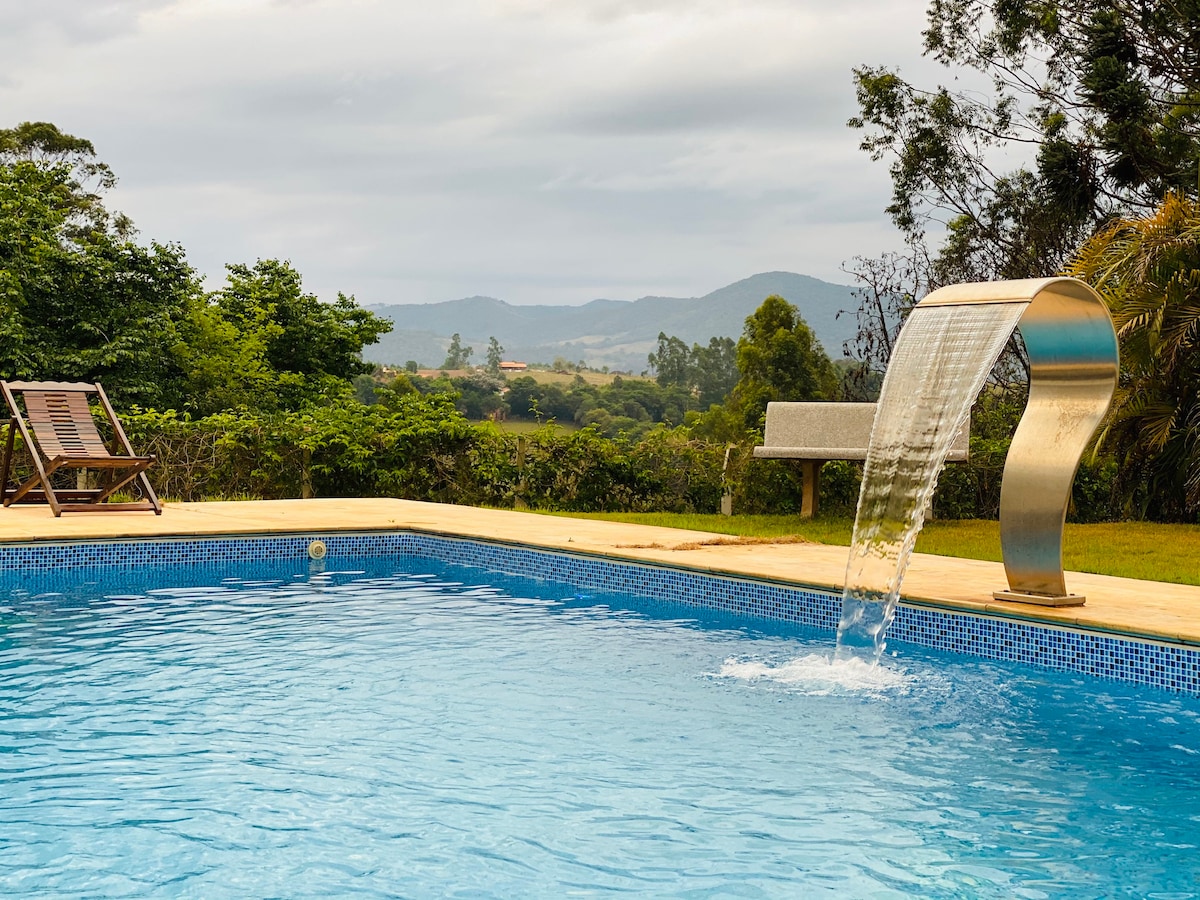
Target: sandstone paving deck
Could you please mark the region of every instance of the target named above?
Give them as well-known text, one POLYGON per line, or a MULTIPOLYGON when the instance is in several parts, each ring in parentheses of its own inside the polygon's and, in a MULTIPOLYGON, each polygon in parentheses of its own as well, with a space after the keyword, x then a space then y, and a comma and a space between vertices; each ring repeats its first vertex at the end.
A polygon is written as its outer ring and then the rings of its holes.
MULTIPOLYGON (((753 543, 713 533, 381 498, 222 502, 167 504, 161 517, 143 512, 77 513, 54 518, 47 507, 30 505, 0 509, 0 543, 61 542, 101 539, 401 530, 484 539, 738 576, 841 590, 847 560, 848 548, 810 543, 753 543)), ((1067 573, 1068 589, 1087 597, 1085 607, 1045 608, 992 600, 992 591, 1007 588, 1003 568, 999 563, 916 554, 904 582, 904 601, 1190 644, 1200 644, 1200 588, 1080 573, 1067 573)))

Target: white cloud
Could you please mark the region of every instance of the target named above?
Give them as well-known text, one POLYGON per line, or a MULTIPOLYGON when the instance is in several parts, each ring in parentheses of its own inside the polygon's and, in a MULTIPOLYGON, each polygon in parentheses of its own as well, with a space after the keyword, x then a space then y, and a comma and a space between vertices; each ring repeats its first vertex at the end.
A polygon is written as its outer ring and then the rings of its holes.
POLYGON ((47 120, 90 140, 122 179, 111 203, 131 214, 146 237, 182 242, 197 268, 219 278, 223 263, 275 256, 290 258, 322 297, 342 289, 363 301, 422 302, 484 292, 515 302, 582 302, 597 296, 701 293, 757 271, 786 268, 838 281, 843 260, 896 245, 882 211, 889 196, 885 169, 862 155, 844 120, 854 112, 850 67, 914 60, 924 8, 911 0, 851 0, 830 11, 822 3, 773 0, 644 0, 376 2, 372 0, 146 0, 123 2, 55 1, 20 5, 11 29, 0 35, 0 104, 12 121, 47 120))

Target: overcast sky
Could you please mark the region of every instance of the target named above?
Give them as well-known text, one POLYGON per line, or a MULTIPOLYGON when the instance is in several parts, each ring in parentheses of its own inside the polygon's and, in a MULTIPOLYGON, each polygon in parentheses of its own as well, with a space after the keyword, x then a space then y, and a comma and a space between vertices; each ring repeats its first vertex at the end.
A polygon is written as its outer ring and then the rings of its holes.
POLYGON ((630 299, 649 294, 696 296, 760 271, 787 270, 848 284, 840 266, 855 255, 875 255, 899 243, 883 211, 890 195, 885 163, 871 163, 845 120, 854 113, 852 66, 898 64, 905 74, 933 71, 918 55, 926 0, 185 0, 0 0, 0 128, 40 119, 89 140, 121 180, 108 205, 131 215, 144 240, 177 241, 215 288, 227 263, 274 257, 291 259, 311 291, 329 300, 341 289, 364 303, 434 302, 482 293, 514 303, 578 303, 597 298, 630 299))

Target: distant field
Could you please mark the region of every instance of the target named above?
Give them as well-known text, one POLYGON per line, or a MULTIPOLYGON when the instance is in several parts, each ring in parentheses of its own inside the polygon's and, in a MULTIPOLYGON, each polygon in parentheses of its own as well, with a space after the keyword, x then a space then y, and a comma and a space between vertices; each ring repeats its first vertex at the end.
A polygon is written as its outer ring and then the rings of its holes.
MULTIPOLYGON (((575 372, 557 372, 544 370, 530 369, 521 372, 509 373, 506 377, 510 380, 518 377, 527 376, 542 384, 555 384, 570 385, 577 376, 575 372)), ((591 372, 586 371, 577 375, 589 384, 600 386, 611 384, 616 375, 611 373, 591 372)), ((472 374, 473 370, 420 369, 417 374, 426 378, 438 378, 444 370, 450 377, 460 377, 472 374)), ((653 380, 631 375, 621 375, 624 380, 653 380)))
MULTIPOLYGON (((526 375, 532 377, 539 383, 560 384, 571 384, 576 377, 576 373, 562 372, 555 372, 543 370, 525 370, 527 371, 508 376, 511 378, 526 375)), ((578 373, 589 384, 601 386, 610 384, 618 376, 612 373, 590 372, 578 373)), ((653 380, 636 375, 621 375, 622 380, 653 380)))

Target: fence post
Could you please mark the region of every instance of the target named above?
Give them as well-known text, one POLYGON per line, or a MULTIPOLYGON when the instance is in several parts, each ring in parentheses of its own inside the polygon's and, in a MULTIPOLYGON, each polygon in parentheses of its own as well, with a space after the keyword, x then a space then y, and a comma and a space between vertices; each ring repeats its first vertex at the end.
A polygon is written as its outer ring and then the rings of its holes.
POLYGON ((523 497, 526 490, 526 481, 525 476, 527 441, 524 435, 519 435, 517 439, 517 446, 516 465, 518 472, 518 481, 513 506, 517 510, 527 509, 528 505, 523 497))
POLYGON ((735 444, 727 444, 722 471, 722 486, 723 490, 721 500, 721 506, 720 511, 723 516, 732 516, 732 487, 727 478, 727 472, 729 467, 730 455, 735 444))
POLYGON ((314 495, 312 483, 311 462, 312 451, 308 448, 303 448, 301 452, 301 499, 311 499, 314 495))

